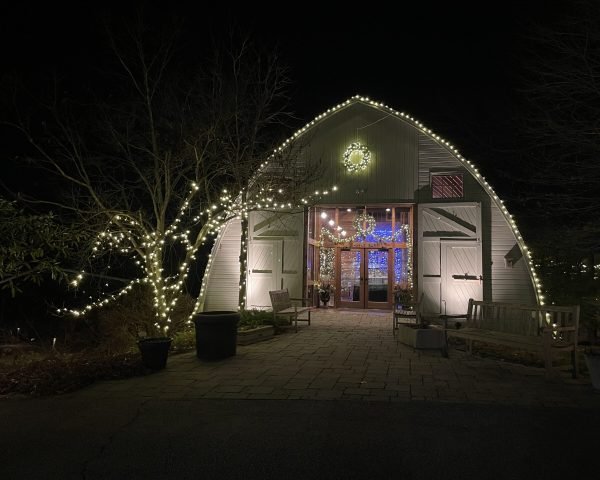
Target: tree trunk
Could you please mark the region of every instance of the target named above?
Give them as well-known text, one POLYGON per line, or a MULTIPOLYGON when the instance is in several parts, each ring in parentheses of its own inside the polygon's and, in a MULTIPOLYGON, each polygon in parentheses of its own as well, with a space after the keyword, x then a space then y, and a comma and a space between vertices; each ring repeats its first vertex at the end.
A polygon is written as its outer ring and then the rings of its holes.
MULTIPOLYGON (((240 310, 244 310, 246 307, 246 296, 247 290, 246 286, 247 274, 247 246, 248 224, 248 220, 247 213, 243 211, 241 215, 241 233, 240 254, 239 259, 240 263, 239 294, 239 299, 238 303, 240 310)), ((245 205, 246 201, 246 194, 242 192, 242 205, 245 205)))

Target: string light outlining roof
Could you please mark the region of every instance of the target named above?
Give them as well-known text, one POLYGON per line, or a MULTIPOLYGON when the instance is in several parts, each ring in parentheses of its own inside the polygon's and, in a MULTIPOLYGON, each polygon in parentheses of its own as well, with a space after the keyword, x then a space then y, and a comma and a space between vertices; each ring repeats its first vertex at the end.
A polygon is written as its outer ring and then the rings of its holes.
MULTIPOLYGON (((395 110, 384 103, 375 101, 366 96, 356 95, 326 110, 297 131, 273 152, 273 156, 282 151, 311 128, 319 124, 331 115, 357 103, 361 103, 380 110, 385 113, 406 122, 430 138, 446 150, 458 160, 488 194, 503 215, 514 234, 526 262, 537 300, 540 305, 544 304, 544 297, 540 280, 535 270, 531 251, 526 245, 513 217, 508 211, 503 202, 498 196, 492 187, 474 164, 461 155, 455 146, 428 128, 424 124, 408 114, 395 110)), ((261 170, 267 166, 269 162, 264 162, 261 166, 261 170)))

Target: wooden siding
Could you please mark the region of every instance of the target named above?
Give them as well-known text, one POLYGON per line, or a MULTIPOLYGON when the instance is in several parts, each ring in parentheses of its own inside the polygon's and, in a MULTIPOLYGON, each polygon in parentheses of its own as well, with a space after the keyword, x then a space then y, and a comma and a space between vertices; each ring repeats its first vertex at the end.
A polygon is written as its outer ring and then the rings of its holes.
POLYGON ((419 133, 418 141, 419 155, 418 184, 419 190, 430 187, 430 172, 433 170, 463 171, 460 161, 450 152, 444 147, 439 144, 430 137, 423 134, 419 133))
POLYGON ((526 257, 521 258, 511 267, 505 265, 504 257, 517 243, 515 236, 507 221, 498 207, 492 203, 491 210, 491 262, 492 282, 491 289, 493 302, 506 302, 522 304, 536 304, 535 294, 526 263, 526 257))
POLYGON ((307 156, 306 164, 313 165, 320 171, 319 180, 314 183, 312 190, 321 190, 336 185, 339 190, 322 197, 319 202, 323 204, 353 204, 414 202, 417 185, 418 136, 416 130, 405 121, 377 108, 357 102, 349 105, 340 111, 316 125, 299 140, 303 143, 302 154, 307 156), (357 141, 367 145, 371 153, 371 163, 365 171, 349 173, 343 165, 343 155, 348 146, 357 141))
POLYGON ((232 218, 225 226, 219 235, 212 250, 212 264, 206 286, 206 291, 203 311, 228 310, 238 311, 239 285, 239 264, 241 229, 241 220, 232 218))
POLYGON ((489 196, 484 192, 477 180, 473 177, 455 156, 446 148, 427 135, 419 133, 418 144, 419 142, 418 192, 417 198, 420 203, 442 203, 456 201, 476 201, 480 202, 489 196), (443 172, 455 172, 463 174, 463 179, 464 197, 461 199, 453 199, 433 198, 431 193, 430 176, 433 173, 441 173, 443 172))

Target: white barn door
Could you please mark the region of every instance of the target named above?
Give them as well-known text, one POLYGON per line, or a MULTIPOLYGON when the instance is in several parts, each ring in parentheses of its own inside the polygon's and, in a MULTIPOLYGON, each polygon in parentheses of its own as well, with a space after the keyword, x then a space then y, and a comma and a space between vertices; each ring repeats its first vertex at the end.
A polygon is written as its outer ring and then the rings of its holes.
POLYGON ((247 305, 251 308, 256 308, 267 307, 271 305, 268 291, 279 289, 280 278, 281 274, 281 240, 269 240, 254 241, 248 253, 248 278, 247 305))
POLYGON ((482 272, 481 223, 481 209, 478 203, 471 202, 451 203, 422 204, 418 206, 419 218, 418 253, 419 289, 424 295, 423 311, 425 315, 454 314, 464 314, 467 310, 469 298, 482 299, 483 291, 482 272))
POLYGON ((248 254, 247 285, 247 307, 252 308, 270 308, 271 304, 269 294, 269 290, 288 289, 291 297, 302 297, 303 270, 302 266, 303 250, 303 214, 290 214, 266 212, 252 212, 249 219, 250 237, 248 254))

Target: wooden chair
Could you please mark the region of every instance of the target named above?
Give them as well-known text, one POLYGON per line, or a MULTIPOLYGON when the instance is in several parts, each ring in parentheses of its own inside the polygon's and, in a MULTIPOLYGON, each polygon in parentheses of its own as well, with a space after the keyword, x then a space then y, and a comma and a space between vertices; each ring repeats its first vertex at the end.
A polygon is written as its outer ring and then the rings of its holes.
POLYGON ((298 299, 290 298, 288 290, 281 290, 269 291, 273 312, 274 321, 276 322, 278 316, 282 316, 286 317, 291 321, 293 320, 296 333, 298 330, 298 321, 307 321, 309 326, 311 321, 310 314, 312 307, 308 306, 300 306, 292 304, 292 301, 299 301, 303 302, 308 299, 298 299))
POLYGON ((422 305, 424 296, 422 292, 417 302, 411 302, 410 304, 406 304, 406 302, 400 303, 398 294, 395 294, 394 302, 393 321, 393 333, 395 336, 399 323, 410 323, 419 324, 421 321, 422 305))

